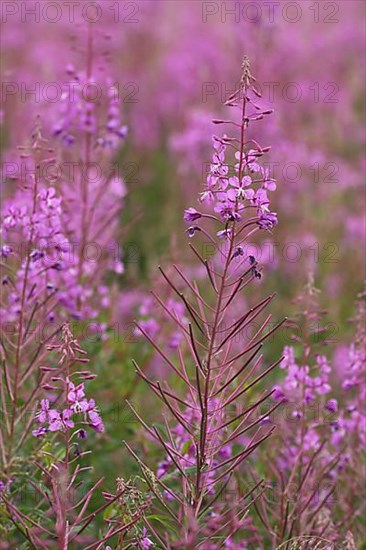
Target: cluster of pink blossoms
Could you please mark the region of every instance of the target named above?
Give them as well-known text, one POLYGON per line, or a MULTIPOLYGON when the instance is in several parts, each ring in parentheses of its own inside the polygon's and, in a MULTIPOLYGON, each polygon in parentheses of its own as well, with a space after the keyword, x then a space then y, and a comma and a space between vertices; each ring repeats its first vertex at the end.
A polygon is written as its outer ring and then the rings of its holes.
MULTIPOLYGON (((239 221, 242 217, 241 213, 247 208, 255 208, 257 215, 256 222, 260 228, 270 230, 278 223, 276 213, 269 210, 270 201, 267 192, 276 190, 276 182, 270 175, 268 168, 262 167, 258 160, 268 148, 256 150, 252 149, 245 152, 235 151, 234 156, 235 160, 233 164, 226 160, 226 156, 228 145, 232 147, 231 140, 225 135, 221 138, 213 137, 214 151, 207 180, 206 190, 201 194, 200 202, 213 206, 214 213, 218 214, 221 220, 226 223, 230 221, 239 221), (240 180, 238 176, 239 172, 243 174, 240 180)), ((206 215, 193 208, 189 208, 185 211, 184 218, 186 222, 192 222, 206 215)), ((189 232, 191 236, 197 228, 192 226, 189 232)), ((219 237, 226 236, 219 233, 219 237)))
MULTIPOLYGON (((6 243, 1 250, 1 255, 11 265, 18 265, 16 280, 10 275, 5 276, 2 281, 3 288, 7 288, 8 310, 1 310, 7 321, 15 321, 20 312, 20 306, 23 283, 25 276, 33 283, 33 290, 26 297, 29 308, 33 307, 35 300, 45 292, 49 297, 49 303, 55 303, 50 298, 55 297, 59 305, 70 315, 76 319, 96 316, 90 305, 90 297, 93 289, 86 285, 80 285, 78 280, 77 253, 74 246, 65 233, 65 214, 62 200, 53 187, 41 187, 35 197, 34 206, 27 192, 18 192, 5 208, 3 219, 3 238, 6 243)), ((49 309, 48 321, 52 322, 56 317, 56 311, 60 309, 55 306, 49 309)))
MULTIPOLYGON (((94 399, 88 399, 85 397, 84 384, 82 383, 77 386, 67 378, 66 382, 67 388, 67 398, 66 407, 61 410, 51 408, 49 399, 43 399, 41 402, 41 407, 36 416, 37 421, 41 426, 32 432, 35 437, 43 437, 46 433, 60 431, 65 432, 74 428, 76 423, 83 426, 87 426, 98 432, 104 432, 104 426, 101 418, 96 408, 94 399)), ((81 439, 86 439, 86 430, 82 426, 77 432, 77 436, 81 439)))
POLYGON ((350 406, 343 410, 339 407, 338 400, 328 396, 332 391, 330 380, 332 367, 325 355, 317 355, 313 366, 297 364, 293 347, 285 347, 283 360, 281 366, 287 373, 282 383, 275 386, 273 396, 277 400, 292 405, 290 413, 286 415, 286 419, 282 428, 288 439, 286 453, 282 453, 278 456, 277 465, 281 471, 285 471, 293 467, 297 462, 300 450, 304 453, 311 452, 320 452, 319 458, 323 464, 334 463, 328 474, 331 478, 344 468, 349 459, 349 454, 343 450, 346 439, 351 433, 361 431, 362 420, 356 406, 350 406), (302 422, 306 422, 304 429, 302 422))
MULTIPOLYGON (((5 208, 2 227, 2 236, 6 243, 1 250, 2 257, 10 263, 18 266, 16 279, 8 275, 3 278, 2 283, 8 290, 8 311, 3 313, 7 320, 15 321, 20 311, 21 296, 24 278, 27 271, 27 277, 34 283, 33 291, 26 296, 30 308, 36 297, 45 291, 48 295, 59 289, 58 296, 61 303, 71 311, 75 311, 75 303, 69 295, 68 289, 75 288, 76 282, 75 273, 70 269, 71 245, 63 230, 61 200, 54 188, 49 188, 41 188, 35 196, 33 206, 28 194, 23 191, 15 196, 5 208)), ((50 310, 49 315, 51 321, 53 314, 50 310)))
MULTIPOLYGON (((275 386, 274 398, 280 400, 292 401, 298 403, 299 409, 304 405, 308 405, 316 400, 316 395, 320 396, 325 395, 331 391, 331 387, 329 383, 329 375, 332 370, 325 355, 318 355, 316 358, 316 365, 317 375, 312 375, 313 370, 307 365, 300 365, 296 364, 294 348, 287 345, 284 350, 284 358, 280 365, 287 373, 285 378, 281 385, 275 386)), ((331 404, 327 405, 329 409, 337 410, 337 406, 333 402, 336 400, 331 400, 331 404)), ((301 410, 296 410, 292 415, 301 419, 301 410)))

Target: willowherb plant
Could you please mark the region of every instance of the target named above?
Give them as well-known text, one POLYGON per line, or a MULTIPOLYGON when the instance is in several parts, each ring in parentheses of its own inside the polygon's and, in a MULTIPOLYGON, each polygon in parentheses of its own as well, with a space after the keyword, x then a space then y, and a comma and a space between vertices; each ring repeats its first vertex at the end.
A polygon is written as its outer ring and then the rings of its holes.
MULTIPOLYGON (((121 99, 118 84, 110 77, 106 75, 105 58, 97 56, 93 26, 89 24, 86 35, 85 70, 78 71, 70 63, 65 71, 71 79, 63 94, 59 111, 50 113, 54 120, 52 131, 54 136, 59 139, 62 145, 60 161, 60 190, 63 196, 68 234, 77 251, 78 284, 85 286, 85 282, 93 281, 94 289, 101 281, 102 276, 108 268, 119 274, 123 273, 122 254, 118 247, 118 218, 127 191, 123 180, 118 171, 117 165, 113 163, 114 156, 124 142, 127 135, 127 127, 121 123, 121 99), (71 165, 73 170, 66 169, 71 165)), ((81 310, 78 315, 85 317, 81 310)), ((86 311, 86 316, 90 316, 90 311, 86 311)), ((107 298, 103 292, 105 302, 107 298)))
POLYGON ((37 125, 30 148, 22 148, 24 157, 32 160, 34 167, 19 183, 18 195, 6 206, 2 221, 2 268, 1 339, 2 359, 1 390, 2 412, 0 431, 1 437, 1 469, 5 477, 11 475, 21 449, 26 448, 26 442, 30 435, 37 400, 43 385, 48 382, 48 374, 40 368, 48 353, 46 347, 59 332, 60 326, 52 323, 57 309, 67 293, 63 284, 65 276, 75 283, 71 272, 67 276, 68 260, 68 241, 63 232, 61 201, 53 189, 46 188, 40 178, 40 169, 50 160, 52 152, 43 139, 39 125, 37 125))
POLYGON ((149 503, 148 495, 142 495, 133 481, 117 480, 116 494, 104 493, 105 503, 96 508, 93 499, 103 483, 103 478, 92 484, 86 482, 90 468, 84 464, 84 457, 91 452, 81 448, 83 442, 88 436, 88 429, 100 432, 104 430, 103 422, 93 399, 88 399, 85 394, 85 382, 96 377, 88 370, 76 370, 79 363, 86 364, 88 360, 66 323, 62 328, 61 341, 48 346, 50 365, 43 368, 51 377, 46 389, 48 398, 42 399, 36 418, 33 436, 45 442, 32 454, 33 466, 28 465, 30 476, 29 483, 34 492, 27 492, 27 484, 20 485, 15 477, 12 487, 2 488, 0 498, 7 512, 8 521, 16 528, 11 540, 27 540, 27 548, 62 549, 69 548, 101 549, 110 539, 131 544, 139 532, 136 527, 149 503), (94 522, 99 515, 104 517, 108 525, 96 538, 94 522), (57 355, 58 362, 52 366, 52 353, 57 355))
POLYGON ((336 473, 342 466, 342 445, 334 445, 333 436, 337 423, 338 401, 330 396, 332 391, 330 375, 332 369, 327 357, 321 353, 321 346, 326 344, 326 329, 322 322, 323 313, 318 304, 318 292, 311 277, 303 292, 297 298, 298 315, 296 325, 301 331, 293 336, 294 346, 286 346, 283 353, 284 357, 280 365, 287 375, 275 388, 273 398, 286 403, 281 412, 276 435, 276 445, 265 450, 269 473, 274 478, 268 485, 270 490, 258 499, 258 515, 265 528, 266 538, 275 548, 289 541, 309 535, 329 537, 333 540, 332 529, 325 520, 326 512, 334 505, 333 494, 335 490, 336 473))
MULTIPOLYGON (((255 257, 245 255, 244 245, 248 238, 261 229, 270 231, 277 223, 276 214, 269 209, 268 191, 275 190, 275 183, 261 166, 260 159, 270 148, 263 148, 248 136, 248 126, 271 113, 257 105, 258 92, 251 72, 248 58, 244 56, 240 88, 228 100, 227 105, 239 112, 239 122, 215 120, 215 124, 226 123, 238 131, 238 136, 214 137, 214 153, 206 188, 200 197, 201 209, 188 208, 183 216, 190 225, 187 232, 191 239, 199 235, 216 250, 214 262, 201 253, 197 244, 190 243, 190 247, 206 270, 206 281, 191 281, 178 266, 173 265, 177 278, 167 274, 164 268, 160 270, 166 282, 181 301, 190 320, 188 327, 158 296, 158 302, 182 333, 184 339, 177 349, 177 358, 171 357, 140 323, 138 328, 150 342, 164 363, 168 365, 174 375, 174 387, 165 382, 149 379, 136 364, 137 371, 163 403, 168 414, 162 427, 150 427, 141 420, 150 437, 162 447, 166 455, 152 483, 146 464, 137 459, 169 522, 169 533, 164 533, 153 519, 146 523, 161 548, 245 548, 246 542, 258 540, 246 515, 251 504, 263 490, 262 480, 243 488, 238 472, 247 459, 271 434, 274 428, 268 425, 264 416, 254 414, 272 393, 261 387, 262 379, 280 363, 281 359, 264 371, 260 371, 263 343, 283 322, 268 330, 271 315, 265 315, 251 336, 243 336, 239 350, 234 338, 255 323, 275 296, 268 296, 245 311, 238 312, 235 306, 244 290, 261 278, 262 274, 255 257), (234 502, 227 489, 236 486, 234 502)), ((279 407, 277 402, 270 411, 279 407)))
MULTIPOLYGON (((11 475, 12 463, 30 434, 35 405, 43 385, 47 383, 47 374, 40 369, 47 352, 46 346, 57 334, 65 320, 88 321, 97 318, 110 304, 110 294, 103 281, 109 270, 124 272, 119 252, 116 247, 118 215, 122 206, 125 191, 123 181, 116 177, 112 164, 112 153, 125 136, 120 127, 120 102, 110 84, 104 83, 102 100, 98 103, 88 101, 88 96, 77 96, 74 86, 75 97, 63 96, 62 107, 63 118, 57 121, 62 128, 61 135, 72 132, 75 139, 74 147, 67 147, 65 138, 61 148, 44 139, 39 118, 29 145, 20 147, 19 170, 9 181, 17 183, 15 191, 2 205, 1 247, 2 293, 0 315, 2 327, 1 342, 3 369, 1 377, 2 418, 0 433, 2 442, 1 459, 4 476, 11 475), (89 181, 87 174, 91 165, 96 165, 101 174, 97 180, 89 181), (75 168, 68 178, 63 170, 70 165, 75 168)), ((92 28, 88 27, 85 70, 83 77, 77 75, 75 70, 70 68, 75 81, 80 80, 97 85, 92 28)))
POLYGON ((40 369, 47 351, 46 346, 59 332, 65 319, 93 319, 99 312, 99 307, 106 301, 105 288, 99 281, 105 274, 105 265, 101 263, 84 263, 80 272, 81 257, 73 252, 72 236, 68 232, 67 215, 64 208, 66 200, 43 178, 44 170, 55 158, 55 152, 43 137, 38 121, 29 147, 20 147, 22 162, 27 163, 28 170, 19 173, 18 188, 13 197, 5 203, 2 218, 2 245, 1 249, 2 293, 0 316, 2 325, 1 338, 3 369, 1 380, 2 412, 1 435, 3 442, 1 459, 5 471, 9 470, 13 459, 30 433, 32 414, 41 388, 47 381, 47 374, 40 369), (98 298, 91 300, 93 294, 98 298))
MULTIPOLYGON (((273 398, 283 402, 274 444, 261 449, 260 458, 268 467, 268 489, 256 502, 258 517, 264 528, 264 541, 279 549, 314 537, 309 543, 314 545, 319 541, 341 544, 358 516, 362 506, 358 501, 358 491, 363 482, 361 450, 365 427, 365 420, 360 403, 356 396, 364 390, 360 375, 365 366, 364 351, 361 346, 364 341, 364 330, 360 325, 364 305, 360 300, 356 318, 358 326, 355 342, 351 347, 350 371, 354 369, 353 388, 359 389, 354 395, 356 402, 344 401, 344 395, 337 399, 333 376, 333 365, 324 352, 332 342, 327 324, 323 319, 326 312, 319 307, 319 290, 314 287, 313 276, 296 300, 299 311, 296 321, 297 332, 293 336, 294 345, 285 347, 283 360, 280 365, 287 375, 274 388, 273 398), (354 487, 353 502, 349 505, 348 493, 350 486, 354 487)), ((343 383, 344 389, 350 384, 348 376, 343 383)))
MULTIPOLYGON (((51 400, 47 397, 41 400, 41 410, 37 413, 38 404, 44 391, 53 391, 52 372, 45 364, 49 359, 49 345, 58 345, 57 338, 65 321, 86 321, 97 318, 108 305, 110 297, 103 280, 109 269, 122 273, 123 267, 113 239, 117 239, 117 220, 124 196, 124 185, 112 168, 112 152, 124 137, 115 135, 118 118, 119 102, 114 93, 108 97, 109 87, 106 83, 104 99, 108 102, 90 106, 85 99, 81 98, 67 122, 76 126, 73 158, 64 141, 61 148, 45 139, 38 119, 29 145, 21 147, 19 170, 11 179, 17 183, 16 191, 2 204, 1 250, 2 290, 0 316, 1 322, 1 350, 2 370, 0 378, 1 411, 0 430, 0 472, 1 490, 22 492, 27 483, 26 478, 43 443, 32 437, 32 432, 39 436, 73 427, 75 410, 69 407, 60 410, 51 406, 51 400), (78 127, 77 113, 81 117, 92 109, 98 125, 78 127), (86 175, 89 165, 95 163, 101 172, 98 181, 89 182, 86 175), (73 177, 67 178, 61 169, 75 159, 73 177), (87 250, 89 245, 97 249, 97 259, 88 257, 87 250), (55 167, 62 171, 55 177, 50 177, 55 167), (105 117, 105 129, 101 128, 103 116, 105 117), (108 142, 101 144, 102 134, 108 142)), ((102 424, 90 400, 81 399, 83 406, 89 408, 77 414, 85 416, 97 432, 102 430, 102 424)), ((93 49, 92 32, 89 28, 87 54, 88 82, 93 83, 93 49)), ((83 391, 71 378, 65 384, 64 390, 81 398, 83 391)), ((62 105, 70 107, 71 98, 64 97, 62 105)), ((8 505, 12 507, 12 497, 8 496, 8 505)), ((80 438, 84 432, 79 429, 80 438)))
MULTIPOLYGON (((32 261, 47 263, 47 267, 58 271, 57 279, 58 301, 67 315, 78 321, 96 319, 100 313, 108 307, 110 299, 103 279, 108 272, 123 273, 122 252, 119 245, 121 234, 118 229, 118 219, 126 193, 126 188, 113 157, 127 135, 127 128, 121 125, 121 102, 118 89, 112 79, 105 76, 105 69, 95 50, 93 28, 89 25, 86 39, 87 45, 84 53, 86 71, 78 71, 69 65, 68 72, 71 81, 61 96, 60 109, 46 110, 46 105, 39 105, 39 111, 54 125, 49 129, 53 135, 52 147, 44 140, 39 127, 34 134, 39 134, 38 144, 33 143, 24 150, 17 170, 10 179, 16 180, 20 188, 10 199, 4 202, 3 216, 5 248, 3 255, 9 256, 12 251, 11 241, 15 230, 25 228, 25 222, 30 219, 31 198, 27 194, 36 186, 38 195, 35 200, 34 214, 41 208, 45 224, 50 218, 51 228, 44 230, 34 247, 32 261), (48 158, 40 158, 40 144, 48 154, 48 158), (97 99, 93 98, 90 89, 98 92, 97 99), (43 198, 43 203, 38 205, 39 198, 43 198)), ((16 237, 14 243, 24 254, 28 250, 27 235, 23 234, 21 242, 16 237)), ((64 322, 59 310, 55 311, 51 318, 64 322)))

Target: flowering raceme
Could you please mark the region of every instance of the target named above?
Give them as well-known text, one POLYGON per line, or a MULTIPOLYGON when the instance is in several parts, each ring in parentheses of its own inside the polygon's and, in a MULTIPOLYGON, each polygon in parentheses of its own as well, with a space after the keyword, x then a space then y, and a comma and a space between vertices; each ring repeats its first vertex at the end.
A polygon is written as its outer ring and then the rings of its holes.
MULTIPOLYGON (((274 388, 273 399, 284 401, 284 408, 277 422, 278 426, 277 435, 279 439, 271 448, 264 448, 262 460, 271 461, 269 472, 273 479, 267 481, 272 496, 258 498, 259 517, 267 534, 265 541, 279 547, 292 537, 304 537, 308 536, 321 537, 330 542, 341 544, 347 535, 350 515, 346 512, 347 499, 343 489, 351 483, 362 483, 362 473, 356 474, 354 470, 359 461, 357 449, 360 449, 365 427, 365 419, 359 406, 352 407, 344 401, 344 395, 337 399, 332 375, 334 366, 322 352, 327 344, 327 324, 321 320, 324 313, 319 306, 319 293, 311 279, 297 301, 299 310, 297 328, 301 330, 294 334, 294 345, 285 347, 281 367, 287 375, 274 388), (279 501, 279 506, 273 507, 279 501)), ((353 511, 357 516, 359 504, 355 496, 353 511)), ((358 328, 358 342, 363 339, 358 328)), ((358 322, 362 307, 359 302, 358 322)), ((274 422, 270 415, 267 422, 274 422)), ((363 386, 357 384, 359 391, 363 386)))
MULTIPOLYGON (((202 281, 191 280, 175 265, 175 271, 184 283, 184 290, 180 290, 182 285, 160 268, 165 281, 180 299, 190 320, 188 327, 176 318, 175 323, 184 338, 177 348, 177 365, 162 348, 156 336, 152 335, 138 322, 138 328, 152 345, 160 357, 171 369, 187 393, 181 395, 167 382, 152 381, 136 364, 137 371, 168 409, 170 417, 161 428, 151 428, 141 420, 150 437, 163 447, 167 457, 160 463, 155 483, 162 491, 155 489, 155 495, 174 521, 176 536, 168 541, 153 522, 146 523, 163 548, 199 547, 210 549, 222 547, 235 548, 236 540, 245 541, 245 532, 251 528, 246 519, 247 510, 263 489, 261 481, 247 491, 243 486, 242 497, 233 504, 215 503, 216 495, 225 493, 225 489, 241 466, 255 449, 272 434, 272 429, 253 414, 272 393, 258 391, 253 403, 245 400, 246 393, 260 386, 261 379, 278 365, 278 361, 265 371, 252 375, 260 369, 262 343, 281 323, 265 333, 271 315, 260 322, 258 330, 250 337, 245 338, 238 350, 233 339, 247 326, 260 316, 274 295, 267 297, 244 313, 235 313, 235 305, 243 289, 261 275, 256 259, 245 254, 243 246, 248 236, 262 229, 271 230, 277 223, 277 216, 270 211, 266 186, 275 187, 260 166, 259 159, 269 148, 263 148, 248 138, 247 133, 253 122, 266 115, 252 99, 259 95, 246 56, 243 61, 240 89, 229 99, 228 106, 241 110, 240 124, 232 123, 239 128, 239 137, 214 137, 214 154, 206 189, 201 195, 201 209, 190 207, 184 213, 185 222, 196 224, 187 228, 190 239, 201 233, 216 249, 215 263, 201 255, 196 245, 189 244, 204 267, 211 291, 207 293, 202 281), (205 525, 206 513, 217 517, 212 525, 205 525), (212 222, 214 233, 208 229, 205 222, 212 222)), ((148 468, 138 459, 144 475, 148 468)), ((158 297, 159 304, 167 311, 167 305, 158 297)))
MULTIPOLYGON (((76 389, 72 381, 66 381, 66 385, 68 393, 68 408, 64 409, 60 412, 55 409, 51 409, 49 399, 41 399, 41 408, 36 417, 38 422, 42 427, 32 432, 34 436, 39 437, 46 434, 47 432, 64 431, 75 427, 75 421, 74 416, 82 414, 84 423, 98 432, 102 432, 104 429, 103 423, 98 413, 95 409, 95 403, 93 399, 88 400, 84 398, 84 384, 79 384, 76 389)), ((77 437, 84 438, 86 433, 84 429, 80 429, 77 437)))
MULTIPOLYGON (((73 79, 62 95, 58 112, 53 106, 49 113, 46 109, 47 104, 41 106, 47 116, 46 120, 54 119, 53 136, 61 138, 61 146, 48 147, 41 133, 39 122, 37 142, 23 152, 17 175, 13 175, 22 188, 3 204, 3 239, 14 239, 15 248, 24 250, 30 231, 26 224, 34 223, 30 270, 42 268, 50 290, 57 290, 59 301, 68 314, 77 319, 95 319, 108 303, 103 287, 103 279, 109 271, 122 274, 124 270, 118 232, 118 218, 127 192, 123 178, 119 175, 117 165, 113 166, 113 155, 123 142, 127 134, 127 128, 121 124, 121 101, 117 87, 97 69, 93 29, 89 28, 87 35, 86 71, 78 73, 72 66, 68 67, 68 73, 73 79), (96 89, 99 100, 88 97, 96 89), (36 195, 32 204, 31 194, 34 186, 36 195)), ((8 256, 12 250, 11 244, 2 251, 8 256)), ((52 320, 58 315, 52 312, 52 320)))
POLYGON ((59 119, 54 123, 53 134, 61 139, 66 146, 73 146, 81 135, 93 135, 97 145, 104 148, 116 149, 127 135, 127 127, 120 122, 121 108, 118 88, 113 84, 112 79, 108 78, 104 81, 99 77, 98 81, 92 74, 78 74, 73 66, 68 66, 67 73, 72 79, 68 84, 61 97, 59 119), (106 112, 107 116, 103 126, 100 120, 100 101, 88 96, 87 92, 88 88, 96 89, 97 95, 107 99, 106 112))
MULTIPOLYGON (((264 229, 270 229, 278 224, 276 214, 269 211, 269 201, 267 190, 275 191, 276 187, 274 180, 269 177, 267 169, 261 167, 257 160, 268 148, 258 151, 249 149, 246 153, 238 151, 234 152, 236 161, 234 167, 235 175, 229 176, 230 163, 225 163, 225 157, 227 150, 227 144, 232 141, 226 135, 222 138, 214 138, 214 152, 209 174, 207 178, 207 190, 201 194, 201 201, 205 203, 214 203, 214 212, 220 214, 222 221, 240 221, 241 213, 245 207, 253 206, 257 207, 258 225, 264 229), (238 175, 244 172, 248 173, 239 179, 238 175), (249 186, 254 185, 256 189, 249 186)), ((201 214, 192 208, 188 208, 185 213, 185 221, 194 221, 200 218, 201 214)), ((271 114, 265 111, 262 115, 247 117, 247 121, 256 120, 262 118, 264 114, 271 114)), ((229 101, 234 101, 236 96, 232 96, 229 101)))
MULTIPOLYGON (((50 383, 43 386, 49 397, 42 399, 35 421, 40 426, 33 430, 33 435, 42 440, 46 434, 60 436, 60 442, 52 441, 52 449, 46 444, 40 447, 31 472, 31 482, 38 496, 37 508, 31 506, 27 509, 27 499, 19 504, 12 493, 5 495, 3 490, 0 496, 3 505, 12 518, 12 522, 23 537, 33 548, 77 548, 81 545, 88 550, 95 549, 122 533, 125 538, 131 534, 130 542, 137 539, 133 532, 140 520, 144 510, 149 506, 148 498, 144 500, 126 517, 125 511, 129 497, 126 483, 117 489, 117 494, 104 493, 104 503, 99 507, 95 507, 91 502, 103 480, 99 480, 91 485, 85 493, 81 490, 83 486, 82 477, 83 473, 90 472, 90 467, 81 466, 80 462, 88 452, 81 449, 81 442, 87 438, 87 426, 100 433, 104 430, 103 422, 93 399, 86 399, 84 387, 84 382, 96 378, 89 370, 75 370, 75 365, 80 363, 84 364, 88 361, 69 327, 66 323, 62 328, 60 343, 51 343, 48 347, 50 366, 43 367, 43 371, 47 373, 50 383), (86 531, 88 526, 97 516, 105 514, 107 527, 95 537, 86 531), (58 363, 53 366, 53 351, 58 355, 58 363), (80 383, 74 383, 72 379, 80 383)), ((14 478, 14 485, 18 484, 21 473, 14 478)))
MULTIPOLYGON (((75 377, 84 380, 90 380, 95 377, 88 371, 82 371, 71 374, 67 372, 65 377, 55 376, 52 377, 53 386, 52 391, 56 390, 55 384, 60 384, 61 386, 59 390, 61 394, 65 394, 66 398, 62 409, 58 410, 52 407, 48 398, 42 399, 40 409, 36 415, 36 421, 42 426, 32 432, 35 437, 40 437, 44 435, 48 432, 55 432, 59 431, 64 432, 74 429, 77 422, 83 427, 76 431, 76 436, 82 439, 86 438, 86 432, 83 426, 89 426, 97 432, 104 432, 104 426, 101 418, 97 410, 93 399, 85 399, 84 382, 76 385, 72 382, 71 377, 75 377)), ((75 357, 77 353, 82 354, 83 350, 79 347, 77 341, 73 338, 69 327, 65 325, 62 330, 62 339, 66 346, 62 347, 55 345, 48 346, 49 352, 56 348, 61 356, 59 364, 63 364, 69 357, 67 356, 75 357)), ((47 370, 52 373, 52 368, 47 370)), ((77 360, 81 362, 82 358, 77 360)), ((48 390, 52 389, 47 387, 48 390)))

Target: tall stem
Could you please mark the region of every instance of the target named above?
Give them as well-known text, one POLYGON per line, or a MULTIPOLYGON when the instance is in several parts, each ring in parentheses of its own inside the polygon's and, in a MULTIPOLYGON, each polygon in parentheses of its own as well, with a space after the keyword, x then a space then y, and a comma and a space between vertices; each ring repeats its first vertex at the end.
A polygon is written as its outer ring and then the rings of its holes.
MULTIPOLYGON (((225 262, 217 298, 211 336, 206 365, 207 371, 203 395, 203 408, 201 417, 200 432, 200 446, 197 455, 197 468, 195 494, 193 506, 196 518, 199 513, 204 493, 204 486, 202 483, 202 471, 206 461, 207 438, 208 422, 208 414, 210 394, 211 368, 214 357, 214 349, 222 308, 223 299, 227 281, 226 280, 235 242, 235 228, 236 222, 233 220, 230 235, 230 243, 225 262)), ((240 143, 240 159, 238 176, 241 183, 243 175, 243 154, 245 141, 246 113, 247 93, 249 82, 244 71, 242 87, 243 97, 242 101, 240 143)))
MULTIPOLYGON (((65 434, 65 457, 64 461, 65 469, 65 478, 66 488, 65 492, 66 494, 64 514, 63 521, 63 528, 62 537, 60 541, 60 550, 67 550, 68 546, 68 524, 67 505, 69 501, 69 481, 70 477, 69 472, 69 462, 70 442, 69 429, 66 429, 65 434)), ((65 365, 66 369, 66 373, 65 396, 65 403, 67 403, 68 397, 68 384, 70 372, 70 363, 68 358, 65 365)))

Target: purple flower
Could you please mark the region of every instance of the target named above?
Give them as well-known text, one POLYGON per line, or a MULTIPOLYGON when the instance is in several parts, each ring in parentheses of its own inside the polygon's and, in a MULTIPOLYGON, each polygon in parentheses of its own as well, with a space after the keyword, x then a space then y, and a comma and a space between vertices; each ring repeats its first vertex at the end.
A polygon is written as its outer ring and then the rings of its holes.
POLYGON ((235 249, 232 256, 233 259, 239 256, 243 256, 244 255, 244 251, 243 247, 239 245, 235 249))
POLYGON ((184 211, 184 220, 188 222, 193 222, 202 217, 202 214, 200 213, 195 209, 191 207, 184 211))
POLYGON ((84 399, 85 395, 84 384, 82 383, 77 386, 75 386, 72 382, 68 382, 68 394, 67 398, 70 405, 70 409, 75 413, 79 412, 83 412, 87 411, 88 407, 88 403, 87 399, 84 399))
POLYGON ((43 427, 41 427, 39 428, 31 431, 33 436, 38 438, 43 436, 44 435, 48 432, 47 428, 43 427))
POLYGON ((9 477, 6 481, 0 480, 0 493, 3 492, 8 492, 14 480, 12 477, 9 477))
POLYGON ((269 201, 266 189, 261 188, 257 190, 255 194, 255 199, 254 197, 253 202, 263 213, 267 207, 268 209, 269 201))
MULTIPOLYGON (((155 319, 151 317, 151 318, 145 320, 141 320, 140 319, 139 324, 144 331, 151 337, 153 337, 158 333, 160 329, 160 325, 155 319)), ((137 327, 136 327, 134 331, 134 335, 141 336, 142 334, 141 330, 137 327)))
POLYGON ((37 413, 36 417, 38 421, 42 424, 44 424, 48 421, 49 405, 49 401, 48 399, 44 399, 42 400, 41 401, 41 408, 39 412, 37 413))
POLYGON ((327 410, 333 413, 337 412, 338 410, 338 403, 336 399, 331 399, 326 403, 325 407, 327 410))
POLYGON ((104 431, 104 425, 102 420, 100 416, 96 411, 97 410, 93 409, 88 411, 89 419, 90 419, 89 426, 97 432, 99 432, 99 433, 104 431))
POLYGON ((143 527, 142 532, 142 537, 140 541, 139 542, 139 548, 141 548, 141 550, 150 550, 148 549, 154 546, 154 543, 149 539, 147 535, 147 531, 146 527, 143 527))
POLYGON ((1 255, 3 258, 7 258, 13 251, 13 250, 10 246, 6 245, 3 245, 1 248, 1 255))
POLYGON ((252 189, 244 189, 252 184, 252 180, 250 176, 244 176, 240 183, 238 177, 234 176, 234 177, 229 178, 229 184, 233 187, 227 191, 227 195, 228 199, 234 201, 238 198, 242 198, 252 200, 255 195, 255 191, 252 189))
POLYGON ((126 126, 122 126, 117 132, 118 136, 121 138, 126 138, 128 133, 128 127, 126 126))
POLYGON ((279 386, 274 386, 273 391, 274 389, 273 397, 274 399, 279 401, 285 398, 285 395, 281 387, 279 386))
POLYGON ((43 258, 44 256, 44 252, 37 250, 35 250, 30 253, 30 259, 34 262, 35 262, 43 258))
POLYGON ((262 229, 269 230, 271 229, 278 224, 277 215, 276 213, 268 212, 266 213, 261 213, 259 219, 257 223, 262 229))
POLYGON ((169 343, 169 347, 173 349, 177 349, 178 348, 180 343, 181 343, 182 338, 182 334, 180 332, 176 331, 177 332, 174 332, 170 338, 169 343))
MULTIPOLYGON (((260 172, 261 168, 257 161, 257 154, 256 156, 257 151, 253 149, 249 150, 247 155, 246 156, 246 164, 251 172, 255 173, 256 172, 260 172)), ((239 161, 240 159, 240 152, 236 152, 235 156, 239 161)))
POLYGON ((198 230, 200 230, 198 226, 191 226, 187 229, 187 233, 190 238, 191 238, 196 234, 194 233, 198 230))
POLYGON ((156 474, 157 478, 159 478, 159 479, 167 474, 169 469, 171 466, 171 460, 169 460, 169 456, 167 459, 163 461, 158 463, 158 466, 156 474))
POLYGON ((72 419, 73 412, 69 409, 64 409, 61 414, 55 410, 49 410, 49 429, 51 432, 60 431, 66 431, 74 427, 74 423, 72 419))
POLYGON ((275 191, 276 189, 276 183, 274 179, 270 176, 270 172, 268 168, 264 168, 262 171, 264 180, 263 185, 264 188, 269 190, 270 191, 275 191))
POLYGON ((219 213, 223 221, 239 221, 241 218, 240 214, 238 213, 234 203, 227 201, 223 202, 218 202, 214 209, 216 211, 215 212, 219 213))
MULTIPOLYGON (((80 415, 80 422, 86 423, 98 433, 104 431, 104 426, 101 418, 95 407, 95 401, 92 399, 86 399, 83 383, 76 385, 67 378, 67 399, 68 407, 61 411, 50 408, 50 404, 48 399, 42 400, 40 410, 35 417, 42 426, 32 432, 34 437, 41 437, 49 431, 54 432, 61 431, 65 432, 75 427, 75 415, 80 415)), ((85 429, 81 428, 76 432, 76 436, 80 439, 85 439, 87 436, 85 429)))
POLYGON ((315 399, 315 395, 311 389, 307 388, 306 387, 304 394, 304 399, 306 404, 308 404, 312 403, 315 399))
POLYGON ((232 445, 230 444, 225 444, 220 448, 218 453, 221 459, 224 460, 225 460, 231 457, 232 455, 232 445))
POLYGON ((77 436, 78 438, 83 440, 87 438, 87 434, 86 430, 82 429, 81 429, 77 432, 77 436))
POLYGON ((40 190, 39 195, 40 199, 44 202, 44 207, 47 209, 51 209, 58 208, 60 205, 60 198, 57 196, 55 188, 51 187, 49 188, 40 190))

